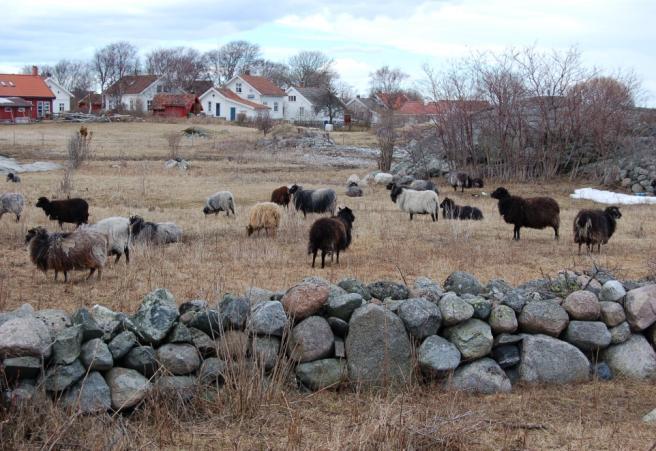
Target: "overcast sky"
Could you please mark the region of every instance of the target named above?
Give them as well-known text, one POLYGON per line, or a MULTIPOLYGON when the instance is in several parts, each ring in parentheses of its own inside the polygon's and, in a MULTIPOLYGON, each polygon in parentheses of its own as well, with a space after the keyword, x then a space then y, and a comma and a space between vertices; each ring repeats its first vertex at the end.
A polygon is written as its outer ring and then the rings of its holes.
POLYGON ((611 73, 620 69, 634 71, 641 81, 645 94, 641 103, 656 107, 656 26, 656 0, 480 0, 376 1, 345 0, 315 1, 291 0, 264 1, 184 0, 113 0, 109 2, 70 0, 62 2, 27 0, 12 0, 2 4, 2 38, 0 42, 0 72, 12 72, 27 64, 53 64, 61 58, 88 60, 96 49, 116 40, 128 40, 137 46, 143 54, 157 47, 191 46, 205 52, 231 40, 244 39, 259 44, 266 58, 283 61, 300 50, 321 50, 334 59, 336 68, 345 81, 364 93, 367 89, 369 73, 384 64, 401 68, 418 80, 422 75, 421 65, 427 63, 438 68, 453 59, 481 50, 500 51, 510 46, 535 46, 539 48, 564 50, 572 46, 578 47, 586 64, 611 73))

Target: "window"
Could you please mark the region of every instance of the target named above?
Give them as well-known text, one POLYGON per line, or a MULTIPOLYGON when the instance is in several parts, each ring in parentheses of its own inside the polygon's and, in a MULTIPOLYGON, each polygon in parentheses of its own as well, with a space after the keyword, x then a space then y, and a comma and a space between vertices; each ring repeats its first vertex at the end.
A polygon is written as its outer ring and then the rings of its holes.
POLYGON ((39 117, 39 118, 43 116, 43 106, 44 102, 42 101, 37 101, 37 117, 39 117))
POLYGON ((273 111, 276 112, 278 111, 278 102, 274 102, 273 111))
POLYGON ((59 103, 59 105, 57 106, 59 106, 58 110, 59 112, 63 112, 65 107, 64 103, 59 103))
POLYGON ((10 112, 12 111, 11 107, 5 107, 4 110, 6 112, 10 112))
POLYGON ((242 83, 238 83, 240 82, 236 83, 236 85, 235 92, 240 93, 242 92, 242 83))
POLYGON ((131 99, 129 101, 129 109, 132 110, 134 109, 134 101, 135 100, 131 99))
POLYGON ((212 111, 212 101, 208 101, 207 106, 207 111, 210 115, 212 111))
POLYGON ((157 93, 161 93, 162 91, 162 87, 161 85, 157 85, 157 93))
POLYGON ((289 96, 288 97, 288 101, 293 102, 297 101, 296 100, 296 96, 294 94, 293 96, 291 95, 289 96))
POLYGON ((304 116, 304 107, 299 107, 299 116, 304 116))
POLYGON ((248 94, 247 97, 249 99, 255 99, 255 95, 253 94, 248 94))
POLYGON ((147 100, 147 110, 152 110, 152 100, 147 100))
POLYGON ((44 100, 43 105, 44 114, 49 114, 50 112, 50 102, 45 101, 44 100))
POLYGON ((18 112, 23 113, 25 112, 25 108, 24 107, 20 107, 19 109, 18 107, 18 112))

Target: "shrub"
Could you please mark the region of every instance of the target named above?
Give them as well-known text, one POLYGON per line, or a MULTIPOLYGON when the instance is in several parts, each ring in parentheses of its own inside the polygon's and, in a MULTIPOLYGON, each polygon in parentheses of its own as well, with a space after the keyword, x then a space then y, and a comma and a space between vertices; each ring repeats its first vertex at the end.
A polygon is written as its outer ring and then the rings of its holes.
POLYGON ((76 169, 80 167, 83 162, 91 158, 92 152, 91 142, 93 133, 89 131, 85 126, 82 126, 79 131, 74 134, 69 140, 68 145, 68 155, 69 167, 76 169))

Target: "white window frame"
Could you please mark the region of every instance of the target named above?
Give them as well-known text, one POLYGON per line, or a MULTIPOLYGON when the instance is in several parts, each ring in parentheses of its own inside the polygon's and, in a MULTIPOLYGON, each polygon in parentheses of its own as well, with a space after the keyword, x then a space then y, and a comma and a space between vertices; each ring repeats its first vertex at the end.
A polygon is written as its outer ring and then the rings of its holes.
POLYGON ((154 101, 150 100, 147 100, 147 102, 146 107, 148 111, 152 110, 152 102, 154 101))
POLYGON ((299 108, 299 117, 300 117, 304 116, 305 112, 305 108, 302 106, 300 107, 299 108))
POLYGON ((6 112, 11 112, 12 110, 12 108, 10 107, 5 107, 4 110, 6 112))
POLYGON ((278 102, 274 102, 273 105, 273 110, 274 112, 278 112, 279 108, 279 106, 278 102))
POLYGON ((18 110, 18 112, 23 113, 25 113, 26 110, 25 107, 19 107, 18 110))
POLYGON ((291 95, 289 96, 288 97, 288 101, 291 102, 296 102, 296 97, 295 95, 291 95))
POLYGON ((235 92, 240 93, 242 93, 242 84, 241 82, 237 82, 235 86, 235 92))
POLYGON ((64 112, 65 106, 65 104, 60 102, 58 105, 59 109, 59 112, 64 112))
POLYGON ((129 101, 129 110, 134 110, 134 99, 130 98, 129 101))

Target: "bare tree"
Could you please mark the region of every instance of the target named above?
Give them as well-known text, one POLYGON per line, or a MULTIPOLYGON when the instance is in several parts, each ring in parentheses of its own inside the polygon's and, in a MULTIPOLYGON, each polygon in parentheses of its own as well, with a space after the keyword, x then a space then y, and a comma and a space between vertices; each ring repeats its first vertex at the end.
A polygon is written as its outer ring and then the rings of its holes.
POLYGON ((265 136, 270 131, 273 126, 273 122, 271 118, 268 110, 263 111, 259 111, 257 115, 255 120, 255 124, 258 130, 262 131, 265 136))
POLYGON ((246 41, 238 40, 229 42, 218 49, 206 53, 206 57, 208 66, 208 70, 215 83, 222 84, 226 82, 235 76, 251 68, 260 58, 260 46, 246 41))
POLYGON ((292 84, 302 87, 323 87, 328 86, 333 79, 337 78, 332 68, 333 60, 323 53, 318 51, 301 51, 296 55, 291 57, 288 62, 290 73, 290 80, 292 84))
POLYGON ((206 58, 199 52, 192 48, 179 47, 175 48, 161 49, 154 50, 146 55, 146 69, 147 73, 163 77, 167 84, 172 88, 188 89, 195 80, 201 79, 207 70, 207 65, 206 58))
POLYGON ((316 88, 320 90, 320 94, 314 107, 315 115, 323 111, 324 111, 329 118, 329 123, 333 124, 334 119, 339 113, 344 111, 345 106, 340 97, 336 87, 332 83, 322 88, 316 88))
MULTIPOLYGON (((139 60, 137 54, 137 48, 126 41, 118 41, 95 51, 92 64, 97 80, 103 94, 109 85, 118 81, 130 73, 138 74, 139 66, 139 60)), ((118 92, 114 94, 120 95, 122 93, 118 92)))
POLYGON ((409 76, 397 68, 391 68, 388 66, 384 66, 370 74, 370 86, 372 94, 378 95, 379 99, 387 109, 393 110, 398 108, 400 99, 405 93, 402 85, 404 80, 409 76))
POLYGON ((286 64, 263 59, 259 59, 252 67, 255 72, 261 76, 269 79, 278 86, 283 87, 289 86, 291 84, 290 79, 289 68, 286 64))

